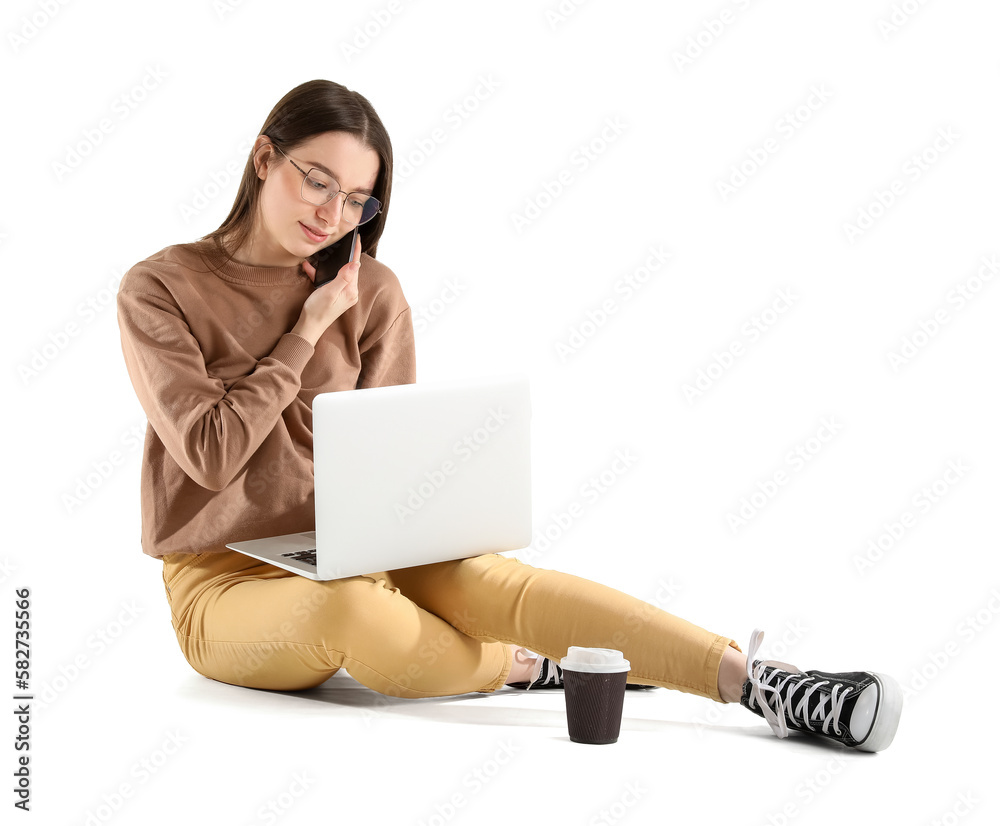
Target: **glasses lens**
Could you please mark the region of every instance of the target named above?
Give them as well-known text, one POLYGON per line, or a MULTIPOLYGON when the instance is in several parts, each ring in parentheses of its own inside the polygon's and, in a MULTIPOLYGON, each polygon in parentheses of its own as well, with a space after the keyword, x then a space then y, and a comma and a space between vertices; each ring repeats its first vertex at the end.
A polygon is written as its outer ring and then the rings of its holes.
POLYGON ((329 201, 339 188, 332 179, 315 170, 311 170, 303 180, 301 194, 304 200, 317 205, 323 205, 329 201))
POLYGON ((343 216, 346 221, 353 225, 363 224, 375 217, 381 204, 376 198, 360 193, 350 193, 345 200, 343 216))

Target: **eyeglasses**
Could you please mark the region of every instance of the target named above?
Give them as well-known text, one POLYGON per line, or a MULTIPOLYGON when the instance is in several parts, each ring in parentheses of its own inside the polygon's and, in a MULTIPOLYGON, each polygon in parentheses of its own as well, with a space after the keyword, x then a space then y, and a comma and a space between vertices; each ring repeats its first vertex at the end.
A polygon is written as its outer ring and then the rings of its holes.
POLYGON ((336 180, 317 168, 311 168, 307 173, 282 150, 272 143, 303 176, 301 196, 305 201, 318 206, 324 205, 342 193, 346 195, 342 211, 343 220, 352 226, 364 224, 373 218, 381 211, 381 201, 371 196, 361 192, 344 193, 336 180))

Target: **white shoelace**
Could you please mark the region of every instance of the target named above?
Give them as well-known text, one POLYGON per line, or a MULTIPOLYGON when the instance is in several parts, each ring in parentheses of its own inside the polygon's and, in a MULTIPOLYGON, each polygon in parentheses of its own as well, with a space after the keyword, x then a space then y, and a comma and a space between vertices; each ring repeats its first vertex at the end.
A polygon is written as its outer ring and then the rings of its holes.
POLYGON ((795 724, 804 726, 811 731, 815 731, 812 724, 822 722, 822 733, 828 734, 831 727, 836 735, 840 735, 840 714, 848 689, 838 682, 822 693, 811 716, 808 712, 808 701, 817 690, 829 685, 831 681, 818 679, 815 675, 807 675, 796 667, 789 664, 773 660, 761 661, 754 666, 754 658, 764 636, 763 630, 755 629, 748 647, 747 658, 747 674, 752 686, 749 699, 750 704, 759 706, 765 719, 779 739, 787 737, 788 731, 786 716, 795 724), (790 704, 795 691, 805 686, 806 690, 796 705, 787 708, 781 696, 787 684, 788 690, 785 696, 790 704), (790 673, 778 682, 781 673, 775 670, 762 680, 765 670, 769 665, 790 673), (765 690, 772 693, 773 708, 764 695, 765 690), (829 710, 824 710, 829 702, 829 710))
MULTIPOLYGON (((536 661, 528 681, 528 691, 539 677, 543 666, 544 658, 540 655, 536 655, 536 661)), ((544 685, 551 682, 558 686, 560 681, 556 663, 550 661, 550 666, 545 680, 538 685, 544 685)))

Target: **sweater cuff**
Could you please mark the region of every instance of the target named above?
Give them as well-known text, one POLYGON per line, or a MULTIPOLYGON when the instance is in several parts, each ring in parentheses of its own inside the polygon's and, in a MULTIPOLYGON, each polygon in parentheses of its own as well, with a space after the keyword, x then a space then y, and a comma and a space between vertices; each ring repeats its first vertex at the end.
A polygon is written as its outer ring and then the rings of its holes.
POLYGON ((281 337, 269 356, 286 365, 294 371, 296 375, 301 375, 302 371, 316 350, 309 341, 297 334, 288 332, 281 337))

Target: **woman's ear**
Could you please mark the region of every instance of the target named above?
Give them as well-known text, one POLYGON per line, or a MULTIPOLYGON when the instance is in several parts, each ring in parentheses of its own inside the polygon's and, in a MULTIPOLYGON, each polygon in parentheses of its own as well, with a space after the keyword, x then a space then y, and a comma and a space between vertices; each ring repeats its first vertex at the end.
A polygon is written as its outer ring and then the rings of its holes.
POLYGON ((260 135, 256 140, 254 146, 254 164, 257 175, 261 180, 266 180, 269 162, 274 154, 274 148, 267 135, 260 135))

